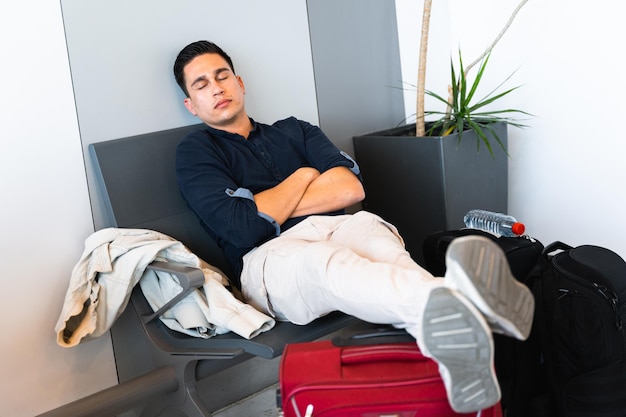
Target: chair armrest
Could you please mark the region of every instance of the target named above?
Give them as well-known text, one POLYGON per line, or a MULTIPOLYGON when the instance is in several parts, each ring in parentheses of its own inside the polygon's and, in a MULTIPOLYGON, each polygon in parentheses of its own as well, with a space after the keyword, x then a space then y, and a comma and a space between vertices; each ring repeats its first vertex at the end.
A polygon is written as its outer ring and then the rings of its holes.
POLYGON ((152 314, 142 316, 142 320, 146 323, 149 323, 162 315, 194 290, 202 286, 205 280, 204 275, 201 269, 168 262, 155 261, 148 265, 147 269, 166 272, 170 273, 176 276, 182 288, 181 292, 152 314))

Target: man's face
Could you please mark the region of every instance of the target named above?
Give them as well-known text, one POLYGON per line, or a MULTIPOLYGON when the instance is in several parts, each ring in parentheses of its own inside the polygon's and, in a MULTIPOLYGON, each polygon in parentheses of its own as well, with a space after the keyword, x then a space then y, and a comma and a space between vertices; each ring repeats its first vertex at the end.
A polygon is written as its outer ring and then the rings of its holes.
POLYGON ((184 100, 185 107, 195 116, 199 118, 209 126, 224 130, 238 120, 247 120, 244 103, 245 88, 242 80, 232 72, 227 62, 219 54, 207 53, 196 57, 184 67, 185 82, 189 97, 184 100))

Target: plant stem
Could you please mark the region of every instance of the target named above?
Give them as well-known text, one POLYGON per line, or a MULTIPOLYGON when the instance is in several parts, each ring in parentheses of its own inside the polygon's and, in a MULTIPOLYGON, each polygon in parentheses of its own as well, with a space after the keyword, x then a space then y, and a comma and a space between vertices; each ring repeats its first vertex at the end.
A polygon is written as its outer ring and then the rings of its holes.
POLYGON ((504 27, 489 47, 474 61, 465 68, 465 76, 469 71, 469 70, 479 62, 486 56, 487 56, 503 36, 511 25, 520 9, 526 4, 528 0, 522 0, 513 12, 508 21, 504 27))
MULTIPOLYGON (((509 19, 501 31, 491 44, 487 48, 480 56, 471 63, 465 67, 464 72, 464 76, 466 79, 470 69, 485 58, 493 49, 503 36, 509 28, 513 22, 516 16, 521 9, 529 0, 522 0, 514 10, 509 19)), ((452 90, 450 86, 448 87, 449 95, 449 104, 447 110, 448 115, 451 111, 451 107, 452 99, 451 92, 452 90)))
POLYGON ((425 0, 424 3, 420 48, 418 70, 417 95, 416 110, 416 136, 425 136, 425 121, 424 114, 425 110, 424 106, 426 65, 427 57, 428 35, 432 0, 425 0))

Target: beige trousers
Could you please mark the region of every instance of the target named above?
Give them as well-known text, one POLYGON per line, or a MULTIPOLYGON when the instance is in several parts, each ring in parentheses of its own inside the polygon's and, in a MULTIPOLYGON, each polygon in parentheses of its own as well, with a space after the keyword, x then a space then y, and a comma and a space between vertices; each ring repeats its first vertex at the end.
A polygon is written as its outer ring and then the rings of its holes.
POLYGON ((352 215, 334 216, 311 216, 279 236, 267 242, 246 255, 241 279, 243 293, 248 303, 279 320, 284 320, 299 324, 305 324, 330 312, 338 310, 368 322, 390 324, 400 328, 405 328, 416 338, 421 326, 422 313, 430 292, 433 288, 443 285, 443 279, 434 277, 411 259, 396 228, 376 215, 364 210, 352 215))

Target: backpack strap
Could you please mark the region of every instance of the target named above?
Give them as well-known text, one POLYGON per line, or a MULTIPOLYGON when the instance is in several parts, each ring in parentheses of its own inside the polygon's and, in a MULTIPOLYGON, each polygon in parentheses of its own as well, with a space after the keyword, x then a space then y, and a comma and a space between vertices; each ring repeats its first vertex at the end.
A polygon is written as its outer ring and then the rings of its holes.
POLYGON ((563 242, 559 241, 556 241, 546 246, 543 251, 543 255, 547 257, 551 254, 557 251, 563 251, 572 249, 573 247, 563 242))

